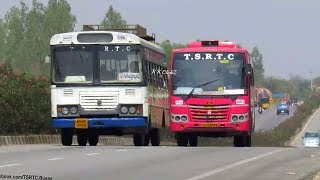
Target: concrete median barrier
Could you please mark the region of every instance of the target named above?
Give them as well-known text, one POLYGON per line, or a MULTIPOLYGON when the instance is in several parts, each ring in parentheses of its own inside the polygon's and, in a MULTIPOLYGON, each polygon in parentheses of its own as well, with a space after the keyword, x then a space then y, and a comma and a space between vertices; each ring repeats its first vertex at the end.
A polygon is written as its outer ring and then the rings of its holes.
MULTIPOLYGON (((61 144, 61 142, 60 135, 29 135, 25 136, 0 136, 0 146, 16 145, 33 144, 61 144)), ((133 143, 132 138, 115 137, 105 136, 100 136, 99 139, 99 144, 106 145, 133 145, 133 143)), ((73 138, 73 144, 77 144, 77 138, 75 135, 73 138)))

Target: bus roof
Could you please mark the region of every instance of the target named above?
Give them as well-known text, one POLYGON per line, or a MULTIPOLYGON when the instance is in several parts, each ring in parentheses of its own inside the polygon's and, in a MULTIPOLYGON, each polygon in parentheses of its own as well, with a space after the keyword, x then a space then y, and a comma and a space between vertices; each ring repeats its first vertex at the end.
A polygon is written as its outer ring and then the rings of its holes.
POLYGON ((175 53, 184 52, 212 52, 210 51, 219 52, 244 52, 248 53, 249 52, 245 49, 238 47, 235 42, 226 42, 214 40, 215 41, 208 40, 210 41, 203 41, 191 42, 188 47, 183 48, 173 49, 174 54, 175 53))
POLYGON ((80 32, 70 32, 57 34, 53 35, 50 41, 50 45, 52 46, 59 45, 71 45, 69 44, 77 45, 75 44, 82 45, 88 45, 90 44, 95 45, 99 44, 100 45, 108 45, 112 44, 119 45, 124 44, 122 45, 135 44, 139 44, 143 46, 151 49, 159 53, 165 54, 165 52, 163 48, 156 44, 143 39, 134 34, 111 31, 82 31, 80 32))

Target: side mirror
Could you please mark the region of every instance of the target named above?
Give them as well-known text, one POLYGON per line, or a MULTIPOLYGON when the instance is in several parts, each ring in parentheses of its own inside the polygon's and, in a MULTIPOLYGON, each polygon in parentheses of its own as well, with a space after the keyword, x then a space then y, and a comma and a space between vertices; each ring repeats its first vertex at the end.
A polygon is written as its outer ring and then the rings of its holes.
POLYGON ((253 70, 251 64, 246 64, 245 67, 245 72, 246 74, 251 76, 253 72, 253 70))
POLYGON ((304 137, 302 137, 300 138, 304 139, 304 137))
POLYGON ((250 84, 253 85, 254 85, 254 76, 253 69, 251 64, 246 64, 244 68, 244 70, 247 76, 248 75, 250 78, 250 84))

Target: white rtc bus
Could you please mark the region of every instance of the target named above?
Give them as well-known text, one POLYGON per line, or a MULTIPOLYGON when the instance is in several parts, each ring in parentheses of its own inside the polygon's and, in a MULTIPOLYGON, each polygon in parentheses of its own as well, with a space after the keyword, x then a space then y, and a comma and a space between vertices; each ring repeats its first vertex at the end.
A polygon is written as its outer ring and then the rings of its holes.
POLYGON ((92 146, 96 146, 99 140, 99 135, 115 135, 119 136, 133 134, 133 142, 135 146, 147 146, 150 142, 154 146, 159 146, 160 142, 160 128, 169 128, 169 111, 168 76, 160 73, 154 73, 160 71, 166 71, 166 58, 164 50, 156 44, 134 34, 114 31, 96 30, 89 31, 72 32, 53 35, 50 41, 51 51, 51 85, 52 123, 53 127, 61 129, 61 141, 64 146, 68 146, 72 145, 73 134, 76 134, 79 146, 86 146, 87 143, 92 146))

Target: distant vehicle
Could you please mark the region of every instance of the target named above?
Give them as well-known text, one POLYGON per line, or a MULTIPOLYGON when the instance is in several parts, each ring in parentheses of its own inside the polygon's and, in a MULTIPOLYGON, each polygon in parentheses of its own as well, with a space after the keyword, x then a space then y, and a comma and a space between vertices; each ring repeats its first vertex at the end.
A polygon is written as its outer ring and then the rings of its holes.
POLYGON ((269 109, 270 107, 270 98, 264 98, 260 100, 260 102, 262 106, 263 109, 269 109))
POLYGON ((319 144, 320 138, 320 133, 316 132, 306 132, 303 138, 303 147, 320 147, 320 142, 319 144))
POLYGON ((278 104, 277 107, 277 115, 284 113, 288 114, 289 116, 289 106, 286 104, 288 103, 282 102, 278 104))

